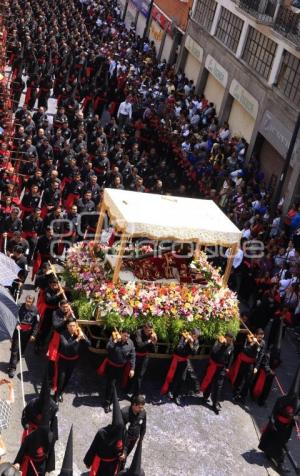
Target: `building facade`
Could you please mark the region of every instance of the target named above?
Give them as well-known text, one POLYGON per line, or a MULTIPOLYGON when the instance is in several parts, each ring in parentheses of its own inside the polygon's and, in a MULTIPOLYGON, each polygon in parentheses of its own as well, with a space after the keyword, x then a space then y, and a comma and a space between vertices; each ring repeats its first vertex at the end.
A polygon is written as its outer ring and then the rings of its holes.
MULTIPOLYGON (((195 0, 177 62, 177 69, 181 68, 189 79, 193 79, 197 93, 204 93, 208 100, 214 102, 220 121, 228 121, 233 134, 246 139, 249 144, 248 159, 254 153, 259 157, 267 185, 275 189, 280 177, 286 155, 300 109, 300 10, 287 6, 281 5, 273 0, 238 0, 238 3, 230 0, 195 0)), ((300 137, 296 142, 285 185, 285 205, 289 204, 292 199, 300 201, 300 137)))

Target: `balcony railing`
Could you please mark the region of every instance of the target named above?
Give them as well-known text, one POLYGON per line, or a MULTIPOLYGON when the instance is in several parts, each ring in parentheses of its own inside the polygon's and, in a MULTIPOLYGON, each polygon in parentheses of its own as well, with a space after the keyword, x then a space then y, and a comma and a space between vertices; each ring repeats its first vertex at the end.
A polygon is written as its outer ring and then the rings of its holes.
POLYGON ((239 7, 257 20, 257 22, 267 24, 272 24, 275 13, 276 12, 277 2, 276 0, 238 0, 239 7))
POLYGON ((300 47, 300 13, 297 13, 291 9, 283 6, 280 6, 278 13, 275 20, 274 29, 283 36, 295 44, 300 47))

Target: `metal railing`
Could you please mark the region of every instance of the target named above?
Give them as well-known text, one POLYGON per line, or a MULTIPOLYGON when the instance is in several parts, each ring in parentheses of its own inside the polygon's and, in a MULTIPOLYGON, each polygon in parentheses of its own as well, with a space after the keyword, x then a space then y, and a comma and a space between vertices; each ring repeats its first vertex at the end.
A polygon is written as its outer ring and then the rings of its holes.
POLYGON ((300 13, 295 12, 289 8, 282 6, 280 6, 274 25, 274 29, 283 36, 298 46, 300 46, 300 13))
POLYGON ((277 1, 275 0, 238 0, 238 6, 243 10, 256 19, 260 23, 272 24, 274 19, 275 11, 276 13, 277 1))

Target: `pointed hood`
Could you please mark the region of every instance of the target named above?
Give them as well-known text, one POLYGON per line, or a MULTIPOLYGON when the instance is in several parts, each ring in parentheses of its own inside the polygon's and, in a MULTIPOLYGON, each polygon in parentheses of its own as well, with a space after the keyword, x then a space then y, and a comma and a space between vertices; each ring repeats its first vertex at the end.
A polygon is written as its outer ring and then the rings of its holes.
POLYGON ((144 473, 141 467, 142 459, 142 438, 140 438, 137 445, 133 459, 128 473, 128 476, 140 476, 144 473))
POLYGON ((116 388, 113 384, 113 414, 112 423, 110 426, 107 438, 107 444, 111 446, 116 445, 120 452, 123 450, 123 441, 124 423, 119 403, 116 388))
POLYGON ((39 395, 39 399, 41 410, 44 406, 46 401, 47 403, 50 396, 50 387, 48 377, 48 375, 46 371, 45 373, 41 389, 39 395))
POLYGON ((73 476, 73 425, 72 425, 70 430, 68 439, 65 451, 65 453, 61 470, 59 474, 59 476, 73 476))
POLYGON ((116 427, 119 426, 124 426, 124 423, 120 407, 117 393, 115 384, 114 386, 113 384, 113 414, 112 425, 116 427))
POLYGON ((294 376, 294 378, 288 393, 288 396, 296 395, 299 400, 300 392, 300 364, 294 376))

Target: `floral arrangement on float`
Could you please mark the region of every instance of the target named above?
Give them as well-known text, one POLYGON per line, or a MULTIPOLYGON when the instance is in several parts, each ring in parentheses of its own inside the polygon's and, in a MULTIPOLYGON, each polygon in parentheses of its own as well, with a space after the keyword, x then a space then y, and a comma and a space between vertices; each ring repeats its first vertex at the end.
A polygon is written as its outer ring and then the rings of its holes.
MULTIPOLYGON (((195 282, 188 283, 168 282, 163 283, 136 281, 112 283, 112 271, 105 261, 105 255, 117 251, 98 243, 92 241, 76 243, 68 252, 65 267, 65 277, 66 285, 73 291, 73 307, 79 318, 89 321, 100 321, 104 330, 108 332, 125 327, 133 332, 145 322, 151 320, 161 342, 175 343, 180 332, 197 327, 201 330, 203 339, 209 341, 229 330, 236 334, 239 328, 238 316, 239 312, 237 296, 227 287, 222 287, 222 279, 218 270, 208 262, 205 253, 201 252, 198 257, 190 262, 191 272, 196 277, 195 282)), ((151 254, 151 248, 143 250, 128 251, 140 256, 151 254)))

